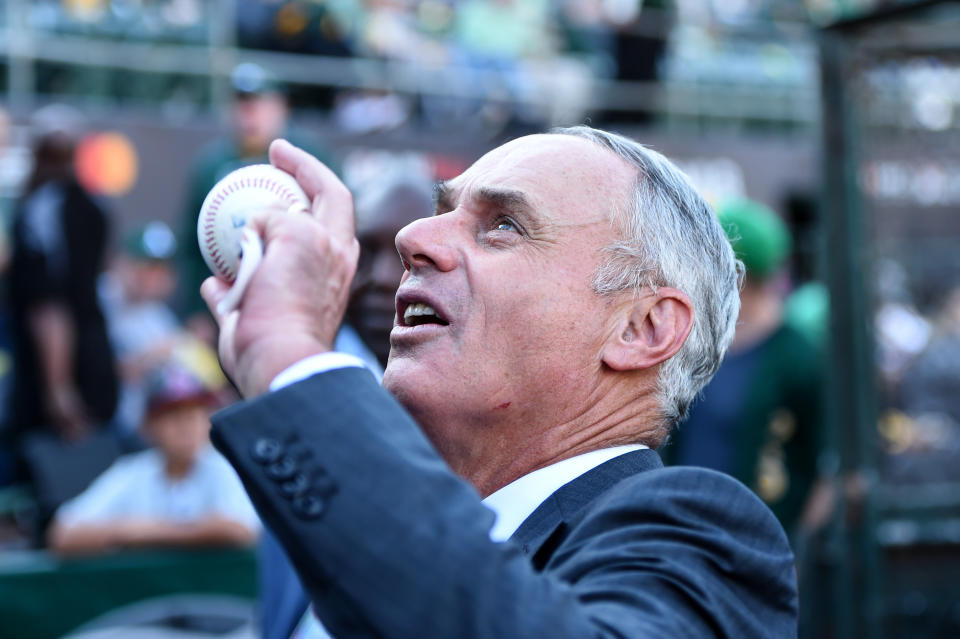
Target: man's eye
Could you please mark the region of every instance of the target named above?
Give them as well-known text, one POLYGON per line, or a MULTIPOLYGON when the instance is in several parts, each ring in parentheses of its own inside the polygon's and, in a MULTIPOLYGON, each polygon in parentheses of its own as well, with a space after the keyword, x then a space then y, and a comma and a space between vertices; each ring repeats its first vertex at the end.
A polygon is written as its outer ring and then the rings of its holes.
POLYGON ((501 218, 495 223, 493 228, 498 231, 513 232, 519 232, 519 227, 512 221, 506 218, 501 218))

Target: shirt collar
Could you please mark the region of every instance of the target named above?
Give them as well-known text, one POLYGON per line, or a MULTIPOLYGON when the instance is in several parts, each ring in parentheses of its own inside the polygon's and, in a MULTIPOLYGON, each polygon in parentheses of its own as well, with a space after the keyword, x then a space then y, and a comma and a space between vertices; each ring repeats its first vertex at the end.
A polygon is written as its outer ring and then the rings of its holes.
POLYGON ((592 451, 569 458, 531 472, 501 488, 484 499, 483 503, 496 514, 496 521, 489 534, 492 541, 505 541, 518 529, 525 519, 531 515, 547 498, 564 485, 605 462, 626 453, 647 448, 644 444, 631 444, 592 451))

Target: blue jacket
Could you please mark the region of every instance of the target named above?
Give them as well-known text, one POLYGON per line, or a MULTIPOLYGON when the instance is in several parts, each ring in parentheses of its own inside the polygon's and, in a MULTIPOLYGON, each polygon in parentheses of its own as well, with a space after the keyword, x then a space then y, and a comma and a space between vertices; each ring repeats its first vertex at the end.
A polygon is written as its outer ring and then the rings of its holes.
POLYGON ((282 542, 326 628, 338 639, 358 637, 492 639, 614 637, 795 637, 797 604, 793 558, 781 527, 767 508, 741 484, 724 475, 704 469, 662 467, 655 451, 637 451, 608 461, 558 490, 525 521, 508 543, 493 543, 488 536, 494 518, 471 486, 451 472, 407 413, 363 369, 342 369, 321 374, 214 415, 213 442, 235 466, 262 518, 282 542))

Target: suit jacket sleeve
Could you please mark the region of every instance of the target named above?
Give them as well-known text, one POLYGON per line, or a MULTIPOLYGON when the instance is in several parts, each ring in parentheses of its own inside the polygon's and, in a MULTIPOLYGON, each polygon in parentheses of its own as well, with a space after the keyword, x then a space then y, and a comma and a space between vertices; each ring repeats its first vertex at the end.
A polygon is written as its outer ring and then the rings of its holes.
POLYGON ((214 418, 213 441, 237 469, 260 515, 285 546, 321 619, 335 637, 452 638, 728 636, 733 637, 778 637, 795 635, 796 604, 791 553, 772 515, 740 485, 715 473, 647 472, 604 495, 574 527, 546 566, 538 571, 515 543, 491 543, 488 534, 494 518, 470 486, 450 471, 406 412, 361 368, 327 372, 219 413, 214 418))

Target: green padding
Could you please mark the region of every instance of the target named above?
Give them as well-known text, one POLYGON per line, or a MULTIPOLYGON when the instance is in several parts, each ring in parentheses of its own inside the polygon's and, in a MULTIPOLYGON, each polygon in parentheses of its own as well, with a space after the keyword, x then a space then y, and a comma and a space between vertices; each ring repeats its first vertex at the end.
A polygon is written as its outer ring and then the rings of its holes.
POLYGON ((44 553, 32 553, 25 559, 21 556, 15 561, 0 554, 0 638, 45 639, 58 637, 113 609, 157 596, 179 593, 224 594, 255 600, 256 593, 256 568, 254 552, 249 550, 218 550, 214 551, 157 551, 119 554, 93 559, 59 561, 44 553))
POLYGON ((783 263, 791 249, 791 238, 785 225, 777 215, 765 206, 752 200, 741 198, 726 201, 718 207, 717 214, 738 258, 744 262, 748 276, 759 279, 763 279, 775 273, 783 263))

